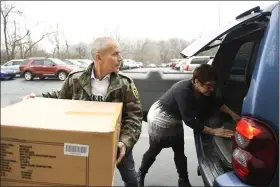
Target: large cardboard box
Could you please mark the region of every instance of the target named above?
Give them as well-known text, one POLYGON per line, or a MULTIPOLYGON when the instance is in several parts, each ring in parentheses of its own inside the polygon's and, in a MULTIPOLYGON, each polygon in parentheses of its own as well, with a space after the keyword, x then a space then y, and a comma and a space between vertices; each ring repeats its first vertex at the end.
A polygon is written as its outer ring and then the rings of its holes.
POLYGON ((111 103, 87 101, 82 101, 55 99, 37 98, 22 101, 16 104, 1 108, 1 186, 29 186, 50 185, 61 186, 65 185, 102 186, 111 186, 113 185, 116 162, 117 148, 118 137, 119 138, 122 103, 111 103))

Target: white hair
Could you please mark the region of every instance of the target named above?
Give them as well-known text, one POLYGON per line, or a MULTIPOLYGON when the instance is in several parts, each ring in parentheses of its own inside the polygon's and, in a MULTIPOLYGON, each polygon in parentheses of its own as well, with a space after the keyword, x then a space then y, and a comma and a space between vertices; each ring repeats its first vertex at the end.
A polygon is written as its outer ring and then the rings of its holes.
POLYGON ((97 60, 95 59, 97 52, 99 52, 104 49, 106 49, 107 46, 109 42, 114 41, 116 40, 110 37, 98 37, 100 38, 97 38, 93 41, 92 46, 91 53, 93 60, 97 60))

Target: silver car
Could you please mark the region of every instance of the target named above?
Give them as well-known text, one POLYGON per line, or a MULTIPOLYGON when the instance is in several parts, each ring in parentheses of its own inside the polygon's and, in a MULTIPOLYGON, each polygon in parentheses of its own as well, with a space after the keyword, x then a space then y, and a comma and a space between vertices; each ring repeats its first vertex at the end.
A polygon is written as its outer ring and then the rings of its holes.
POLYGON ((197 67, 202 64, 207 64, 211 59, 211 57, 209 56, 195 56, 188 58, 182 61, 180 65, 180 71, 190 72, 194 72, 192 71, 197 67))
POLYGON ((23 59, 13 59, 15 60, 11 60, 2 65, 2 66, 10 69, 11 70, 15 71, 17 75, 18 74, 19 76, 20 72, 19 67, 24 61, 23 59))

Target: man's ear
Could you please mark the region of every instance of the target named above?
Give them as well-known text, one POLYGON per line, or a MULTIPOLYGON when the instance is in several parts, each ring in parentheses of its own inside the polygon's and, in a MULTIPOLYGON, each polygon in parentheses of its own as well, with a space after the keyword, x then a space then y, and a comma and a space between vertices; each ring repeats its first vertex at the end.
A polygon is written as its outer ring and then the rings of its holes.
POLYGON ((95 55, 96 60, 101 61, 102 57, 103 56, 99 53, 96 53, 96 57, 95 55))

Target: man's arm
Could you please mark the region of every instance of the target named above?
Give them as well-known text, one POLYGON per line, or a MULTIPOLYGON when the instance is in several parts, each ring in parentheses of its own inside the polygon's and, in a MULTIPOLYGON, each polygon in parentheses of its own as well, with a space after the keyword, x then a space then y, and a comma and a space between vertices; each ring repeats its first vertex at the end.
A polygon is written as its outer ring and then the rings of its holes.
POLYGON ((36 97, 53 98, 56 99, 71 99, 72 97, 73 92, 72 83, 72 78, 68 76, 64 81, 62 85, 60 90, 56 91, 55 91, 40 93, 35 94, 36 97))
POLYGON ((124 143, 126 147, 126 152, 130 150, 135 144, 138 140, 140 136, 142 128, 142 121, 143 117, 142 108, 138 92, 136 87, 134 83, 133 82, 128 85, 127 86, 124 94, 124 98, 123 105, 124 103, 123 109, 122 124, 120 133, 120 137, 119 141, 124 143))

